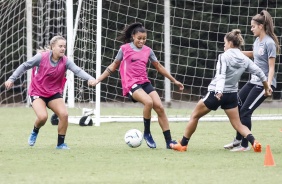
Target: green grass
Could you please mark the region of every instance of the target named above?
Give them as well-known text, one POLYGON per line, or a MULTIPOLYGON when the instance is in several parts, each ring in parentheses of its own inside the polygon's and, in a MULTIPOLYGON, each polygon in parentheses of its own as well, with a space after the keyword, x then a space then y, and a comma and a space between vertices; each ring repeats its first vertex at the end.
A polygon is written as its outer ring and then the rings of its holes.
MULTIPOLYGON (((82 127, 73 124, 69 125, 66 141, 71 150, 56 150, 57 134, 57 126, 52 126, 49 121, 41 130, 35 146, 30 148, 27 143, 28 135, 32 129, 35 116, 32 108, 0 108, 0 142, 0 183, 6 184, 45 183, 59 184, 66 183, 82 184, 103 183, 125 184, 134 183, 174 183, 178 184, 185 183, 213 183, 217 184, 226 183, 230 184, 247 183, 263 184, 268 183, 275 184, 281 183, 282 179, 282 133, 278 130, 282 128, 281 122, 277 121, 253 122, 253 134, 263 145, 263 153, 248 152, 234 153, 223 149, 223 145, 231 141, 234 131, 229 122, 200 122, 197 130, 190 142, 187 152, 181 153, 165 149, 165 142, 159 125, 154 122, 151 126, 152 132, 157 145, 157 149, 149 149, 144 142, 139 148, 130 148, 124 143, 123 136, 128 129, 135 128, 143 130, 143 123, 104 123, 99 127, 82 127), (264 159, 265 147, 269 143, 277 166, 271 167, 264 167, 264 159)), ((173 138, 179 140, 182 136, 186 123, 170 123, 173 138)))

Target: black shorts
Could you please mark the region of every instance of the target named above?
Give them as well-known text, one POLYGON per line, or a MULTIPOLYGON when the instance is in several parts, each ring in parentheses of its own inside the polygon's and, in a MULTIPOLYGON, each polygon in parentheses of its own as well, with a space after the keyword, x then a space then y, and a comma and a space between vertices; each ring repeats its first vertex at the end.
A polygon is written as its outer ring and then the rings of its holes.
POLYGON ((215 96, 215 92, 213 91, 211 91, 207 93, 207 94, 203 99, 203 101, 207 108, 211 110, 217 110, 217 109, 220 105, 222 109, 230 109, 234 108, 238 106, 238 103, 237 92, 231 93, 223 93, 223 97, 222 95, 221 100, 218 100, 215 96))
POLYGON ((127 97, 135 103, 138 101, 134 100, 132 96, 133 92, 134 92, 138 89, 142 88, 147 94, 149 94, 153 91, 155 91, 155 90, 151 83, 149 82, 142 84, 134 84, 131 89, 127 95, 127 97))
POLYGON ((32 103, 34 100, 39 98, 43 100, 48 108, 49 108, 48 105, 49 102, 55 99, 62 98, 63 98, 62 94, 58 93, 56 93, 56 94, 50 97, 45 98, 47 97, 35 96, 30 96, 31 106, 32 104, 32 103))

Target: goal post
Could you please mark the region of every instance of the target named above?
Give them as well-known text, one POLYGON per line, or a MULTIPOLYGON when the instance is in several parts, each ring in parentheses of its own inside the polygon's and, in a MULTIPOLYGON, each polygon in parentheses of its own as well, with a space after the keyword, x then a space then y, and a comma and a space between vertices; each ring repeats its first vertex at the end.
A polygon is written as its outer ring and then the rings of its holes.
MULTIPOLYGON (((224 3, 220 1, 214 1, 211 3, 205 3, 202 1, 143 1, 139 0, 135 1, 112 1, 106 0, 102 2, 102 9, 96 4, 100 1, 84 2, 82 9, 83 15, 81 27, 84 27, 81 31, 85 39, 86 33, 89 38, 88 46, 96 49, 89 52, 97 57, 101 50, 101 71, 104 71, 109 64, 113 61, 119 48, 122 43, 116 40, 124 26, 137 21, 142 23, 148 29, 148 34, 147 45, 151 47, 156 54, 161 63, 167 68, 176 79, 184 83, 185 89, 182 93, 166 79, 157 73, 150 64, 148 68, 149 77, 163 101, 170 120, 175 121, 187 121, 190 115, 176 108, 186 109, 193 108, 198 100, 207 93, 207 87, 215 72, 215 68, 218 54, 223 52, 223 38, 225 34, 233 29, 237 28, 241 29, 247 44, 245 50, 251 49, 254 38, 250 30, 250 19, 262 8, 260 4, 252 2, 247 3, 242 1, 238 2, 224 3), (100 27, 102 29, 101 44, 98 36, 100 27), (102 24, 98 26, 98 21, 102 18, 102 24), (91 41, 96 35, 96 43, 91 41), (100 18, 98 10, 101 10, 102 15, 100 18), (92 14, 92 17, 88 20, 88 14, 92 14), (90 20, 90 25, 84 24, 90 20), (94 11, 97 5, 97 13, 94 11)), ((96 106, 96 116, 102 114, 96 121, 103 122, 112 121, 119 122, 132 121, 142 122, 142 105, 132 104, 127 98, 122 96, 120 77, 118 71, 102 82, 96 89, 96 99, 94 102, 96 106), (140 113, 136 115, 129 113, 128 108, 136 108, 141 108, 140 113), (114 111, 120 111, 122 115, 115 115, 114 111), (101 105, 97 105, 99 101, 101 98, 101 105), (105 111, 110 111, 104 116, 105 111)), ((258 111, 259 119, 263 113, 269 119, 275 112, 275 117, 279 117, 281 109, 277 108, 272 112, 272 103, 280 103, 281 99, 281 93, 276 91, 272 98, 269 98, 258 111)), ((272 13, 277 28, 281 27, 279 24, 280 17, 276 13, 282 10, 280 5, 266 4, 265 7, 272 13)), ((80 92, 85 92, 81 97, 78 104, 85 105, 89 96, 85 95, 88 89, 82 87, 80 92)), ((215 113, 211 113, 208 117, 211 121, 225 119, 215 113)), ((249 80, 249 74, 244 74, 240 83, 240 88, 249 80)), ((84 39, 76 39, 77 46, 86 44, 84 39)), ((100 73, 99 62, 97 58, 96 63, 96 74, 100 73)), ((276 69, 279 77, 281 72, 278 63, 276 69)), ((88 52, 81 50, 80 56, 88 52)), ((276 59, 280 64, 280 56, 276 59)), ((152 121, 156 121, 155 114, 152 121)), ((91 60, 87 64, 92 65, 91 60)), ((278 91, 281 91, 281 87, 278 87, 278 91)), ((87 61, 87 57, 82 59, 87 61)), ((78 51, 82 48, 77 47, 78 51)))
MULTIPOLYGON (((26 44, 27 50, 26 57, 27 55, 27 60, 31 58, 32 58, 32 0, 26 0, 26 36, 26 44)), ((27 73, 27 86, 29 86, 31 82, 31 71, 30 69, 27 73)), ((30 105, 30 101, 28 100, 29 98, 27 93, 26 92, 26 97, 27 107, 31 106, 30 105)))
MULTIPOLYGON (((171 33, 170 26, 170 1, 164 1, 164 49, 165 53, 164 60, 165 68, 169 73, 171 72, 170 65, 171 48, 170 45, 171 42, 170 37, 170 31, 171 33)), ((169 79, 165 78, 165 103, 167 103, 167 106, 171 101, 171 82, 169 79)))
MULTIPOLYGON (((69 59, 73 61, 74 42, 75 38, 73 28, 73 0, 66 0, 66 18, 67 36, 67 56, 69 59)), ((75 100, 74 97, 74 74, 70 71, 68 69, 67 74, 67 81, 65 87, 66 89, 67 87, 68 97, 68 101, 67 99, 68 107, 73 109, 75 100)))
MULTIPOLYGON (((97 47, 96 48, 96 78, 98 78, 101 74, 101 55, 102 39, 101 41, 102 33, 102 1, 97 0, 97 28, 96 43, 97 47)), ((95 105, 96 109, 95 114, 95 126, 100 126, 101 120, 100 121, 101 105, 101 85, 100 82, 97 86, 96 84, 96 101, 95 105)))
MULTIPOLYGON (((267 1, 259 3, 255 1, 228 1, 215 0, 211 1, 183 0, 133 0, 90 0, 86 1, 80 0, 40 0, 36 1, 28 0, 0 1, 1 28, 0 37, 1 41, 0 50, 1 67, 0 82, 3 84, 18 66, 36 53, 36 49, 46 46, 52 37, 59 34, 67 38, 68 49, 67 54, 80 67, 93 76, 97 78, 114 59, 122 43, 116 39, 123 27, 134 22, 141 22, 147 30, 147 45, 153 50, 161 64, 178 80, 184 84, 184 91, 180 92, 175 85, 158 73, 149 62, 148 67, 148 76, 163 102, 167 114, 170 121, 187 121, 193 108, 199 99, 207 93, 207 87, 215 73, 215 69, 218 55, 223 52, 223 37, 228 31, 237 28, 241 30, 246 43, 245 50, 251 50, 254 38, 250 28, 250 22, 252 17, 263 9, 268 10, 273 18, 276 34, 281 42, 282 19, 280 15, 282 11, 282 2, 267 1), (31 12, 28 3, 32 3, 31 12), (32 21, 29 20, 32 14, 32 21)), ((68 107, 73 107, 83 113, 77 114, 70 114, 71 121, 77 122, 82 114, 91 114, 95 125, 99 126, 103 122, 115 121, 120 122, 142 122, 142 104, 130 102, 127 97, 123 97, 119 72, 117 71, 95 87, 88 87, 87 82, 82 80, 75 76, 68 80, 73 82, 65 96, 68 107)), ((273 119, 280 118, 282 114, 282 82, 281 54, 276 59, 277 87, 272 97, 267 99, 254 113, 260 118, 273 119)), ((26 73, 16 81, 13 89, 7 92, 2 84, 0 93, 0 106, 25 106, 27 102, 26 98, 29 79, 26 73)), ((225 120, 222 113, 217 114, 212 112, 207 118, 211 121, 225 120)), ((239 84, 240 89, 250 78, 250 74, 244 73, 239 84)), ((153 121, 157 120, 156 114, 153 113, 153 121)))

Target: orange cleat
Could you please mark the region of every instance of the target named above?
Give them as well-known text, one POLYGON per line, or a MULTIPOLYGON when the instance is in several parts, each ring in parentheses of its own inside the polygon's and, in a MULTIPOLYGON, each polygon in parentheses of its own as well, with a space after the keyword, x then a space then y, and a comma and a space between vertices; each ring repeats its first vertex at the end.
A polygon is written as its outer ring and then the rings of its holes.
POLYGON ((177 144, 171 143, 170 145, 171 149, 175 150, 176 151, 182 152, 187 151, 187 146, 183 146, 179 143, 181 142, 177 142, 177 144))
POLYGON ((254 150, 254 152, 261 152, 262 151, 261 148, 261 143, 260 143, 256 140, 255 140, 253 145, 252 146, 254 150))

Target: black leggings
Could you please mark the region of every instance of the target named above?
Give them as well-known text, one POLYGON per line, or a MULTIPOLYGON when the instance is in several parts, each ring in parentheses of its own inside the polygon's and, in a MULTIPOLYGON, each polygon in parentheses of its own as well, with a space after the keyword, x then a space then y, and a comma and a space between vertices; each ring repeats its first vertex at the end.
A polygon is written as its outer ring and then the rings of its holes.
MULTIPOLYGON (((251 130, 252 125, 251 118, 254 111, 267 97, 264 96, 264 87, 262 86, 257 85, 247 82, 239 92, 238 95, 238 105, 240 117, 242 124, 246 126, 251 130)), ((248 143, 247 139, 243 138, 240 134, 238 131, 237 134, 236 139, 240 140, 243 139, 241 144, 243 147, 247 147, 248 143)), ((275 87, 271 86, 274 91, 275 87)))

